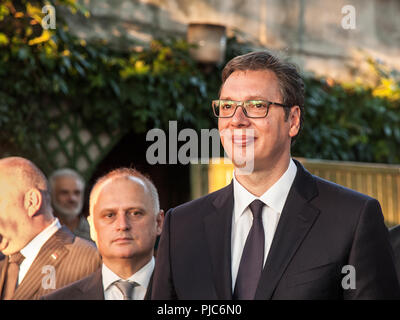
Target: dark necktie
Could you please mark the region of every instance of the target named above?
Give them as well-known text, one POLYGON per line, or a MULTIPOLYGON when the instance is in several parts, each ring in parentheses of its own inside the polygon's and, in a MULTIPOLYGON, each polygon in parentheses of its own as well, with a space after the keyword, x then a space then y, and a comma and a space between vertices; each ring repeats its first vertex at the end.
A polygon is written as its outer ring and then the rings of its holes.
POLYGON ((139 284, 135 282, 132 282, 124 280, 119 280, 114 283, 123 295, 123 300, 132 300, 132 294, 134 287, 138 286, 139 284))
POLYGON ((17 285, 19 272, 19 267, 25 257, 19 252, 13 254, 9 257, 6 276, 2 297, 3 300, 8 300, 12 299, 13 296, 17 285))
POLYGON ((265 204, 259 200, 254 200, 249 206, 253 215, 253 223, 248 235, 243 251, 239 267, 234 290, 233 299, 238 300, 250 300, 254 299, 256 291, 263 267, 265 235, 262 220, 262 210, 265 204))

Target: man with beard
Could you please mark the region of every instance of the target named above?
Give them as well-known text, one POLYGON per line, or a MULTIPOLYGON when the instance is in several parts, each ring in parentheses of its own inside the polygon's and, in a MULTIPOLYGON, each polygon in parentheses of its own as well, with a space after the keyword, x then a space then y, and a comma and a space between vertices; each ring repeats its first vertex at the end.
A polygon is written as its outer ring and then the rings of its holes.
POLYGON ((82 177, 74 170, 67 168, 57 170, 50 176, 49 181, 51 189, 52 204, 55 216, 57 216, 62 224, 69 228, 74 234, 91 241, 89 226, 85 216, 84 216, 82 212, 84 193, 85 183, 82 177))

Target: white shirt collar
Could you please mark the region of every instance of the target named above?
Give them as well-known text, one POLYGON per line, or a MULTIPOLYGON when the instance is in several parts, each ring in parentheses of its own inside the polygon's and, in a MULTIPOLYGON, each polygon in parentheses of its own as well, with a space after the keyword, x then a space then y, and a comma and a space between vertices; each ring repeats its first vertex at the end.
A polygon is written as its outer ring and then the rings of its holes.
POLYGON ((281 213, 283 209, 287 197, 296 175, 297 171, 297 166, 291 158, 290 160, 288 168, 285 172, 264 194, 259 197, 257 197, 251 193, 243 186, 239 183, 233 174, 234 202, 234 209, 235 221, 237 221, 252 201, 259 199, 264 202, 267 206, 271 207, 275 212, 281 213))
MULTIPOLYGON (((143 287, 147 290, 150 280, 152 274, 155 266, 155 260, 153 256, 150 261, 144 266, 134 274, 126 280, 137 283, 143 287)), ((117 275, 103 263, 102 268, 102 274, 103 288, 105 292, 115 281, 122 279, 117 275)))
POLYGON ((59 218, 55 218, 53 222, 41 232, 22 249, 21 248, 20 253, 24 256, 26 261, 34 261, 34 260, 42 247, 61 227, 61 225, 58 219, 59 218))

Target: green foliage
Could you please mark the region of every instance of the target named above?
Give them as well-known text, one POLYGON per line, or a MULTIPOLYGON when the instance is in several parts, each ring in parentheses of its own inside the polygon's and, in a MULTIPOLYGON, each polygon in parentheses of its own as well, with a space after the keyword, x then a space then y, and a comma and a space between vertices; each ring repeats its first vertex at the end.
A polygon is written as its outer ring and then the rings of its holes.
MULTIPOLYGON (((215 127, 216 122, 212 115, 210 101, 218 96, 222 65, 207 71, 189 56, 189 46, 184 40, 174 39, 154 40, 148 48, 132 52, 115 51, 104 43, 87 43, 71 35, 57 14, 57 30, 43 30, 40 26, 40 9, 44 1, 8 1, 0 3, 0 154, 23 154, 34 159, 41 153, 42 144, 49 137, 49 130, 55 130, 62 126, 62 118, 52 118, 48 115, 63 104, 67 104, 69 113, 79 115, 85 126, 94 132, 111 131, 115 129, 130 130, 141 133, 153 127, 168 128, 168 120, 177 120, 180 127, 191 127, 197 129, 215 127)), ((400 163, 400 103, 397 95, 400 81, 381 71, 379 87, 373 89, 360 86, 346 87, 339 84, 329 85, 325 80, 309 76, 305 77, 306 87, 305 123, 303 132, 294 145, 293 154, 309 158, 394 163, 400 163)), ((233 38, 228 41, 227 60, 248 50, 233 38)), ((73 0, 60 0, 54 5, 64 5, 72 11, 88 16, 88 12, 73 0)))
POLYGON ((62 103, 66 103, 70 113, 79 115, 85 126, 94 132, 111 131, 115 129, 132 130, 139 133, 153 127, 168 128, 168 120, 178 120, 181 125, 200 129, 206 127, 211 123, 211 116, 208 111, 208 98, 205 77, 189 54, 189 45, 182 40, 174 39, 154 40, 149 47, 139 52, 117 52, 103 43, 86 43, 70 34, 66 26, 58 21, 56 30, 43 30, 34 32, 30 29, 33 21, 39 22, 40 17, 33 18, 29 13, 39 14, 41 6, 45 2, 37 1, 34 10, 32 2, 22 1, 17 9, 14 0, 0 5, 0 11, 5 16, 0 26, 0 46, 0 124, 1 128, 0 139, 2 148, 1 153, 26 153, 30 155, 40 152, 40 145, 48 136, 49 129, 58 129, 62 124, 62 118, 53 119, 48 117, 54 108, 59 109, 62 103))
POLYGON ((386 98, 374 96, 373 89, 360 86, 346 88, 339 84, 329 86, 324 79, 306 78, 306 90, 305 123, 302 134, 294 146, 293 151, 294 155, 311 158, 353 161, 390 163, 400 163, 400 101, 392 101, 386 98))

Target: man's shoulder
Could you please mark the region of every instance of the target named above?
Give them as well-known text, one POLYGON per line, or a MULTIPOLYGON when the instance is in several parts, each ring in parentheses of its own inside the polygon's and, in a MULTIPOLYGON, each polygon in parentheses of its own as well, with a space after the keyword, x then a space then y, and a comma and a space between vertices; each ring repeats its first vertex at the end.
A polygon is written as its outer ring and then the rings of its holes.
POLYGON ((85 239, 75 235, 66 227, 64 226, 56 232, 54 236, 59 242, 65 245, 67 245, 73 249, 77 249, 96 252, 97 250, 96 246, 91 242, 85 239))
POLYGON ((98 287, 100 291, 102 285, 101 282, 101 267, 98 270, 91 274, 81 279, 71 283, 61 288, 56 290, 51 293, 41 297, 41 300, 94 300, 95 298, 89 294, 88 296, 87 292, 91 292, 94 286, 98 287))
POLYGON ((99 253, 95 244, 89 241, 79 237, 75 235, 66 227, 62 227, 54 236, 56 241, 59 243, 59 246, 64 246, 68 249, 69 255, 71 259, 76 259, 77 263, 80 264, 84 263, 86 265, 93 271, 93 268, 99 266, 101 262, 101 259, 99 253))
POLYGON ((396 250, 400 250, 400 224, 389 229, 390 240, 396 252, 398 251, 396 250))
POLYGON ((187 214, 193 214, 198 215, 199 212, 207 212, 214 207, 214 201, 219 198, 232 196, 233 198, 232 187, 230 183, 229 185, 225 187, 201 197, 182 204, 170 210, 174 215, 187 214))
POLYGON ((97 249, 94 243, 83 238, 75 235, 74 240, 72 243, 72 246, 79 248, 83 250, 86 250, 90 252, 97 252, 97 249))
POLYGON ((324 201, 325 199, 338 200, 349 202, 362 203, 369 200, 376 200, 369 196, 355 190, 317 176, 312 174, 299 162, 295 160, 298 169, 295 180, 294 184, 296 189, 302 194, 310 195, 306 192, 311 190, 311 198, 315 198, 324 201))
POLYGON ((369 196, 358 191, 333 182, 314 175, 311 175, 316 183, 318 190, 320 196, 329 196, 330 198, 334 198, 341 199, 342 201, 347 199, 353 201, 360 202, 364 202, 369 200, 373 200, 377 201, 377 200, 369 196))

